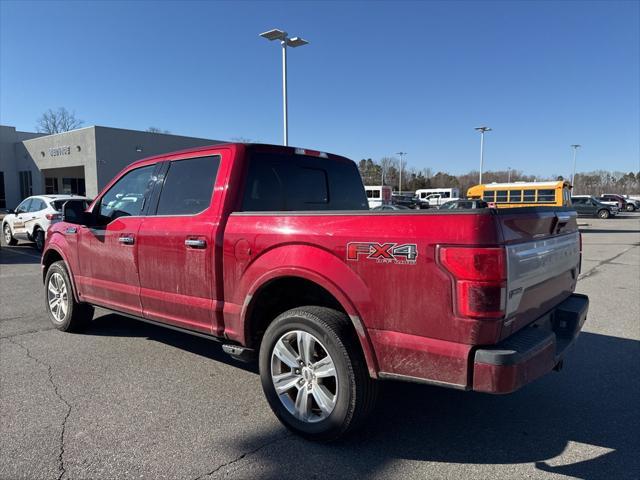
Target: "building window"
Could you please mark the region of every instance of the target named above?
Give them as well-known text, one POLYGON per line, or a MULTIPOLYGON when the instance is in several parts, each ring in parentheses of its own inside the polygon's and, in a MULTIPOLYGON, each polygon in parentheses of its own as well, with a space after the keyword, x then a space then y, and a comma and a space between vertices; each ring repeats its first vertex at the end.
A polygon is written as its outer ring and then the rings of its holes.
POLYGON ((62 190, 64 194, 75 194, 85 196, 85 180, 82 178, 63 178, 62 181, 63 188, 62 190))
POLYGON ((21 198, 27 198, 33 194, 32 189, 32 172, 29 170, 25 171, 19 171, 20 185, 20 190, 21 198))
POLYGON ((0 171, 0 208, 6 208, 5 185, 4 184, 4 172, 0 171))
POLYGON ((45 178, 45 193, 48 194, 58 194, 58 185, 57 178, 45 178))

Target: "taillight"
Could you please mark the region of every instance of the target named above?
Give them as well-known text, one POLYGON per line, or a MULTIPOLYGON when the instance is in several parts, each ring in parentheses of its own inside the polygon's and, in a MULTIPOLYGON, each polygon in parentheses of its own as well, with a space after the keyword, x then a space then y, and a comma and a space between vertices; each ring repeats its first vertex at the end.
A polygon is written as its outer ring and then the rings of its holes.
POLYGON ((59 214, 46 214, 45 217, 46 219, 51 221, 52 220, 59 220, 61 219, 61 215, 59 214))
POLYGON ((507 273, 506 266, 506 254, 504 248, 449 247, 443 245, 439 250, 439 263, 453 276, 454 280, 457 311, 459 315, 475 318, 499 318, 505 315, 507 273))

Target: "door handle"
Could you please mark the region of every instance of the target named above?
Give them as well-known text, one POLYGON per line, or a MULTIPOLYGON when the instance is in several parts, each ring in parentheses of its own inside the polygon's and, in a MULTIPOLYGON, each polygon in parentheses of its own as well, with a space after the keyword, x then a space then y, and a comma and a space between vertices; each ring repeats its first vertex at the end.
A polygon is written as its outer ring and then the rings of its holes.
POLYGON ((77 233, 77 228, 75 227, 69 227, 65 229, 65 234, 73 234, 77 233))
POLYGON ((206 241, 203 239, 186 239, 184 244, 188 247, 193 248, 205 248, 206 246, 206 241))
POLYGON ((134 237, 132 236, 122 236, 118 238, 118 242, 125 245, 130 245, 134 244, 134 237))

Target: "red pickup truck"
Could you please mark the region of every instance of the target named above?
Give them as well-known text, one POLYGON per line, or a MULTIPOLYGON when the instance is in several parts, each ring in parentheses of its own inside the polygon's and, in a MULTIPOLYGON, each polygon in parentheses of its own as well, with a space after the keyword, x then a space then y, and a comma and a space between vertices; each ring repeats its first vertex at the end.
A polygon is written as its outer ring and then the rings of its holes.
POLYGON ((113 180, 87 209, 72 201, 65 204, 63 221, 51 226, 42 259, 46 304, 52 323, 60 330, 80 330, 91 320, 94 306, 221 341, 226 352, 243 360, 257 355, 264 394, 275 414, 290 429, 311 439, 336 439, 362 422, 374 404, 378 380, 395 379, 491 393, 509 393, 560 366, 566 349, 573 343, 587 316, 588 298, 574 293, 580 267, 581 243, 574 211, 562 208, 541 208, 371 212, 356 165, 346 158, 310 150, 264 145, 224 144, 149 158, 130 165, 113 180))

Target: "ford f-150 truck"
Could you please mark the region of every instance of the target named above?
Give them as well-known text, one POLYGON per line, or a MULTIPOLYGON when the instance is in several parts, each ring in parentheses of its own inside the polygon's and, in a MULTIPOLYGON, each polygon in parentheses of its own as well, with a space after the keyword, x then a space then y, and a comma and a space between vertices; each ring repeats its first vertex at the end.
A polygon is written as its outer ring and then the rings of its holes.
POLYGON ((373 406, 379 380, 404 380, 488 393, 510 393, 561 365, 567 347, 573 343, 587 316, 588 298, 574 293, 581 263, 581 242, 574 211, 563 208, 485 209, 369 212, 366 194, 355 163, 345 158, 311 150, 264 145, 224 144, 149 158, 132 164, 115 177, 87 209, 75 202, 65 204, 63 221, 51 226, 42 257, 45 302, 52 322, 60 330, 81 330, 91 321, 94 306, 221 341, 226 352, 242 360, 257 356, 263 390, 273 411, 288 428, 310 439, 333 440, 361 423, 373 406))

